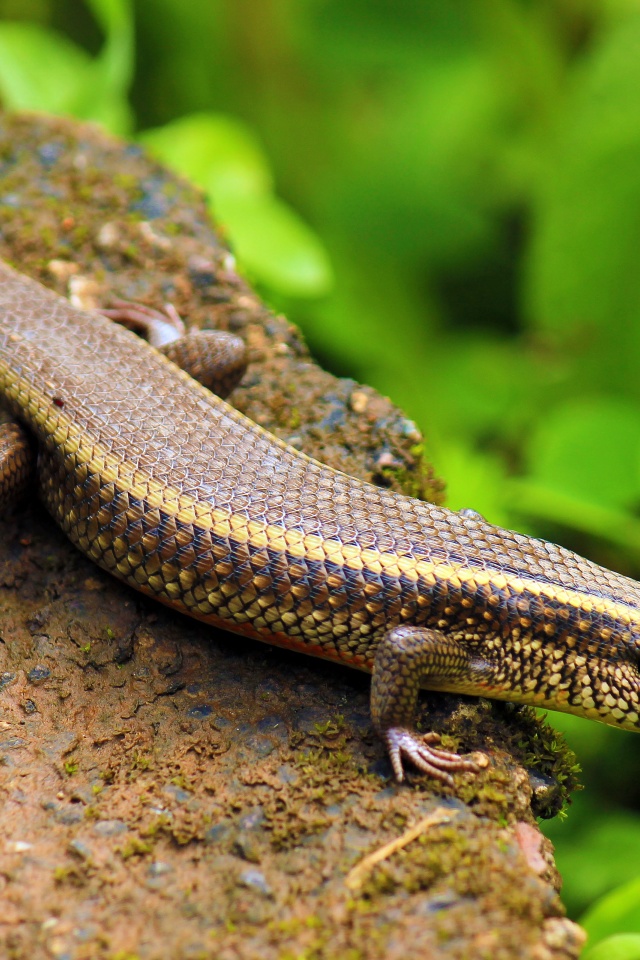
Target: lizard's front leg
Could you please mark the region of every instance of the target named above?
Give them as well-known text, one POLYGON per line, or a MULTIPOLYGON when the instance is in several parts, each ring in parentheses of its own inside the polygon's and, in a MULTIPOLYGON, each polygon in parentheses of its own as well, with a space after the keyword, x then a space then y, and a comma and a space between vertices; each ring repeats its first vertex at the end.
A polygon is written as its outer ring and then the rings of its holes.
POLYGON ((455 681, 459 677, 461 686, 482 669, 458 642, 437 631, 419 627, 399 626, 385 633, 377 648, 373 670, 371 694, 371 710, 374 726, 386 744, 397 781, 404 780, 403 759, 410 760, 418 769, 448 784, 453 782, 451 773, 463 770, 478 772, 479 768, 477 764, 458 755, 436 748, 440 736, 434 733, 419 735, 412 730, 418 694, 421 687, 429 687, 429 678, 436 687, 439 681, 455 681))

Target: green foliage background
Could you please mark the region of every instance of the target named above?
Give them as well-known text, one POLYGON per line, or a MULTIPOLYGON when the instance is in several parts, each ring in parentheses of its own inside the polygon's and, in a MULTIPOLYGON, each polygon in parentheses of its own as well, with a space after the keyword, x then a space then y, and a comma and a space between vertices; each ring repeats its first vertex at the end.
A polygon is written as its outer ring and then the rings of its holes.
MULTIPOLYGON (((205 187, 244 269, 268 300, 302 326, 317 356, 331 369, 376 385, 402 405, 426 433, 432 458, 447 481, 451 507, 472 506, 494 522, 554 539, 623 572, 640 576, 640 1, 631 0, 134 0, 0 0, 0 97, 7 108, 32 108, 97 120, 119 134, 138 138, 163 159, 205 187)), ((557 716, 584 765, 586 787, 567 817, 546 827, 557 846, 569 911, 584 920, 591 936, 585 957, 640 958, 640 737, 557 716)))

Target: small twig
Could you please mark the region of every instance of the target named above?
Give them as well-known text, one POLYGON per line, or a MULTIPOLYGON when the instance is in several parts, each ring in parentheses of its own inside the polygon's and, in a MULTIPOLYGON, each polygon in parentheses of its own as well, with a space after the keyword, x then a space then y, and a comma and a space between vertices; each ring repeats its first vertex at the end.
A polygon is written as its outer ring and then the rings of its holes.
POLYGON ((435 825, 449 822, 457 815, 458 811, 447 809, 443 807, 438 807, 429 815, 407 830, 400 836, 379 848, 367 856, 352 868, 345 878, 345 884, 350 891, 359 889, 367 876, 377 864, 388 858, 397 851, 404 848, 435 825))

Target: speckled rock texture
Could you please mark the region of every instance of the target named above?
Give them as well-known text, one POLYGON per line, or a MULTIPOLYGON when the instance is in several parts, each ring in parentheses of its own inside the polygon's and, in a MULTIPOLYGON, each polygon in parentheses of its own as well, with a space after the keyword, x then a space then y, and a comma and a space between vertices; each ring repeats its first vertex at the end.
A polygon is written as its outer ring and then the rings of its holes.
MULTIPOLYGON (((223 960, 474 958, 552 960, 578 957, 582 933, 564 917, 550 847, 537 830, 534 815, 554 815, 575 783, 572 758, 530 711, 451 697, 426 697, 421 709, 449 747, 484 751, 489 761, 478 776, 459 774, 450 790, 416 775, 397 787, 369 721, 367 676, 215 631, 160 608, 104 574, 73 549, 32 495, 3 520, 0 542, 0 955, 19 960, 120 960, 180 958, 223 960)), ((388 400, 352 381, 336 379, 313 364, 298 330, 269 311, 236 271, 232 255, 211 227, 200 195, 132 147, 79 124, 49 118, 0 116, 0 257, 87 308, 126 298, 158 307, 170 300, 189 324, 233 330, 249 344, 250 368, 230 402, 297 447, 344 471, 439 503, 443 489, 424 458, 421 434, 388 400)))

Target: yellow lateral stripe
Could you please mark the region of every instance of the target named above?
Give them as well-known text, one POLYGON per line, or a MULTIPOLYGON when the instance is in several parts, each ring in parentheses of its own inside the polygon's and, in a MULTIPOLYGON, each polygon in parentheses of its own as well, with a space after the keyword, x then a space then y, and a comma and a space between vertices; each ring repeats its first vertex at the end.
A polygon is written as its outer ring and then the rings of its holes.
MULTIPOLYGON (((156 480, 130 461, 120 461, 105 449, 95 437, 89 438, 61 408, 56 407, 54 420, 55 433, 64 426, 68 438, 59 446, 65 453, 74 454, 94 473, 110 482, 117 482, 121 489, 154 508, 160 508, 179 521, 201 527, 221 539, 230 538, 258 549, 269 547, 286 553, 295 559, 325 561, 327 544, 333 547, 331 562, 353 571, 372 570, 433 584, 444 581, 456 587, 468 582, 476 586, 487 584, 498 590, 508 589, 516 593, 528 592, 543 599, 610 616, 627 624, 640 625, 640 612, 624 602, 595 596, 591 593, 508 573, 498 569, 485 570, 438 561, 418 560, 368 548, 358 549, 335 540, 328 541, 319 536, 242 517, 241 525, 231 512, 208 506, 203 514, 203 504, 192 500, 172 486, 156 480), (93 452, 91 458, 82 456, 87 447, 93 452)), ((6 390, 7 396, 26 393, 37 410, 34 420, 49 438, 54 432, 47 424, 51 414, 51 401, 5 365, 0 364, 4 380, 13 387, 6 390)))

